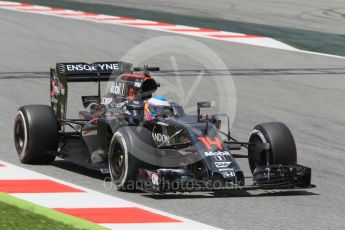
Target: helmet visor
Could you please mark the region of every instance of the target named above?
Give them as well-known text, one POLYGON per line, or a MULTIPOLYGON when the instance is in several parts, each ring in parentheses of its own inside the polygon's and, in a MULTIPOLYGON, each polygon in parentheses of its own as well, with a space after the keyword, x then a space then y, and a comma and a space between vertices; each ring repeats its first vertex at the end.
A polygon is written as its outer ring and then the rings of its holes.
POLYGON ((149 108, 150 112, 151 112, 157 115, 158 113, 164 110, 168 110, 171 111, 171 107, 169 106, 164 106, 150 105, 149 108))

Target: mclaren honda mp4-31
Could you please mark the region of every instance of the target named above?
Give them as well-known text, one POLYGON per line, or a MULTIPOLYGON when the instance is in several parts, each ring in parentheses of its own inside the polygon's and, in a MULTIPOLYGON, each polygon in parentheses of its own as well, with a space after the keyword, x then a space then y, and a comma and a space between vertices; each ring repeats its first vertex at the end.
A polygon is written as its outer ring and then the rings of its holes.
POLYGON ((26 105, 19 108, 15 117, 14 130, 14 141, 19 159, 23 164, 51 163, 57 157, 81 166, 110 175, 118 190, 142 190, 157 193, 195 191, 207 191, 241 189, 288 189, 313 187, 311 183, 311 168, 297 164, 297 152, 293 136, 287 126, 278 122, 261 123, 255 126, 249 136, 248 141, 240 142, 230 136, 229 117, 223 114, 203 115, 200 111, 211 106, 209 102, 197 102, 197 113, 192 115, 185 114, 183 107, 170 101, 170 107, 156 114, 150 119, 145 119, 145 105, 160 85, 150 76, 150 71, 158 71, 159 67, 134 68, 132 63, 119 62, 99 62, 91 64, 81 63, 57 63, 56 68, 50 69, 50 91, 51 105, 26 105), (68 88, 69 82, 92 82, 98 82, 98 95, 81 96, 82 104, 85 109, 79 112, 79 118, 66 118, 68 88), (235 158, 247 158, 253 179, 247 186, 245 176, 235 158), (101 97, 101 81, 109 81, 110 85, 101 97), (233 153, 244 148, 248 150, 246 154, 233 153))

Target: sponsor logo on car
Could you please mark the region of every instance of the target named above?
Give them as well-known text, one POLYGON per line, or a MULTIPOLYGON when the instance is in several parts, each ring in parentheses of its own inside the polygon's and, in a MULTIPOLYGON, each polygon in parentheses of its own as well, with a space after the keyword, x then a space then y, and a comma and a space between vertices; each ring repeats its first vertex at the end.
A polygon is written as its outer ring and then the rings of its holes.
POLYGON ((157 124, 164 126, 169 126, 169 124, 167 123, 162 122, 158 121, 157 124))
POLYGON ((140 88, 142 84, 142 83, 138 81, 135 81, 134 86, 135 87, 140 88))
POLYGON ((81 64, 68 64, 66 65, 67 71, 97 71, 98 67, 101 71, 120 70, 119 64, 117 63, 109 63, 107 64, 99 64, 95 65, 81 64))
POLYGON ((134 90, 135 89, 131 88, 130 87, 128 95, 128 99, 132 101, 134 98, 134 90))
POLYGON ((225 155, 229 156, 231 155, 229 151, 218 151, 214 152, 210 151, 211 152, 205 152, 205 155, 208 156, 225 156, 225 155))
POLYGON ((155 141, 164 142, 168 140, 170 138, 168 137, 170 136, 159 133, 156 133, 154 132, 153 131, 152 136, 154 140, 155 141))
POLYGON ((113 100, 113 98, 103 97, 101 101, 101 104, 107 105, 111 103, 113 100))
POLYGON ((61 82, 55 77, 54 78, 51 82, 52 87, 51 88, 51 96, 56 96, 63 95, 61 96, 65 95, 65 89, 61 82))
POLYGON ((214 162, 215 166, 218 168, 223 168, 227 167, 232 163, 230 162, 214 162))
POLYGON ((159 176, 156 174, 152 174, 151 179, 153 185, 159 185, 159 176))
POLYGON ((234 171, 234 169, 232 168, 220 168, 217 170, 222 171, 234 171))
POLYGON ((123 83, 115 82, 115 84, 114 82, 110 88, 110 93, 122 96, 126 95, 125 94, 125 84, 123 83))
POLYGON ((230 172, 226 171, 221 173, 223 174, 222 175, 225 177, 235 177, 235 173, 234 172, 230 172))
POLYGON ((121 108, 125 107, 126 104, 127 106, 128 101, 125 101, 123 102, 118 103, 114 106, 117 108, 121 108))
POLYGON ((51 97, 51 102, 53 103, 57 103, 58 101, 55 97, 51 97))
POLYGON ((213 158, 217 161, 226 161, 226 160, 225 156, 224 156, 216 155, 218 156, 213 156, 213 158))

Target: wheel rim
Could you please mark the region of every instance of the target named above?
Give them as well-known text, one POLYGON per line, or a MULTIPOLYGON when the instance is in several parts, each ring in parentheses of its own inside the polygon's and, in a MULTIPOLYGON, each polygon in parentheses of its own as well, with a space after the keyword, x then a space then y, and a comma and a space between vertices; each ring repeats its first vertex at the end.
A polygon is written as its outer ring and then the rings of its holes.
POLYGON ((120 182, 123 178, 125 171, 125 153, 123 148, 119 143, 115 143, 113 150, 113 152, 111 162, 111 166, 112 176, 113 176, 115 181, 120 182))
POLYGON ((23 118, 21 114, 18 114, 15 121, 14 133, 15 145, 16 149, 18 154, 21 155, 26 146, 27 137, 26 130, 26 126, 23 120, 23 118))
MULTIPOLYGON (((264 154, 260 153, 260 160, 256 159, 258 158, 252 159, 249 158, 249 161, 250 167, 252 171, 253 172, 256 167, 261 166, 266 164, 266 154, 264 154)), ((249 156, 254 156, 255 147, 257 143, 264 143, 258 135, 253 135, 250 139, 249 143, 253 143, 254 144, 249 147, 249 156)))

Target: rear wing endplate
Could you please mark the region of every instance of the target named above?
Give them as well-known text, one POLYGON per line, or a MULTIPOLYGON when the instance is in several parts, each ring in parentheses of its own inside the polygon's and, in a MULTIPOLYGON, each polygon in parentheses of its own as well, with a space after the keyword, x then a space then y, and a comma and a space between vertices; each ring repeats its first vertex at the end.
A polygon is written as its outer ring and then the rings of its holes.
POLYGON ((115 78, 122 74, 127 73, 132 73, 134 69, 132 64, 120 61, 113 62, 96 62, 91 64, 83 63, 57 63, 55 69, 53 68, 50 69, 50 90, 51 106, 55 112, 58 119, 65 119, 66 115, 67 106, 68 82, 89 82, 108 81, 111 76, 115 78))

